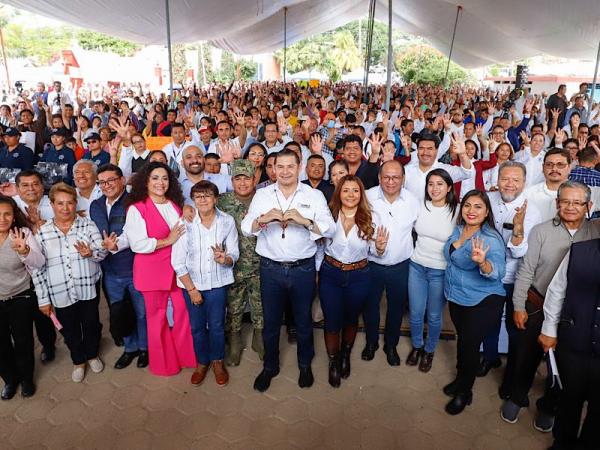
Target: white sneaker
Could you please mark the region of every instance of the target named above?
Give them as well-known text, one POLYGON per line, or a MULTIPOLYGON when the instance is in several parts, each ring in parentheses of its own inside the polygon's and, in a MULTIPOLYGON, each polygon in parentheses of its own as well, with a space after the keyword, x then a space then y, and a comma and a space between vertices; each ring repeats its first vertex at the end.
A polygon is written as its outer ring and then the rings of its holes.
POLYGON ((76 383, 80 383, 83 381, 85 374, 85 368, 83 367, 79 367, 75 366, 73 371, 72 374, 72 381, 76 383))
POLYGON ((104 368, 104 364, 103 363, 99 358, 94 358, 96 359, 89 360, 88 362, 93 373, 98 373, 102 372, 104 368))

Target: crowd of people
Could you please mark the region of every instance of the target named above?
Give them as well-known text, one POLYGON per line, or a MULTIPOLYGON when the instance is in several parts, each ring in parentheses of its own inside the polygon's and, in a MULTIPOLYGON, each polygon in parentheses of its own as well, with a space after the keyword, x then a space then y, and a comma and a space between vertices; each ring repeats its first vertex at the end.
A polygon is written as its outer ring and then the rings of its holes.
POLYGON ((239 366, 245 345, 241 333, 244 312, 249 311, 253 331, 251 347, 264 363, 253 388, 264 393, 280 372, 280 332, 285 323, 289 342, 297 344, 298 386, 312 387, 313 326, 322 316, 330 386, 337 388, 351 375, 351 356, 361 316, 367 340, 360 357, 370 362, 379 348, 381 300, 385 291, 383 350, 390 367, 402 364, 397 350, 404 312, 408 311, 412 348, 404 362, 426 374, 433 366, 447 303, 456 332, 456 377, 442 389, 450 398, 444 409, 450 415, 460 414, 472 401, 475 379, 501 366, 499 336, 503 323, 508 333, 508 356, 499 395, 503 401, 501 419, 515 424, 521 409, 529 405, 529 392, 542 359, 556 357, 562 387, 550 372, 543 397, 537 400, 536 430, 554 433, 554 449, 600 448, 600 395, 600 224, 591 218, 600 207, 600 107, 589 101, 585 82, 569 100, 564 84, 553 95, 499 92, 481 88, 393 85, 390 106, 385 108, 385 88, 342 83, 313 87, 287 83, 236 83, 180 90, 172 97, 141 92, 139 88, 121 89, 99 99, 66 93, 57 81, 49 92, 43 83, 0 108, 3 145, 0 149, 0 370, 5 385, 0 398, 10 400, 20 387, 23 398, 35 395, 33 326, 42 347, 41 362, 48 365, 55 358, 56 329, 61 332, 72 359, 74 383, 102 370, 99 306, 102 291, 110 307, 109 328, 115 344, 125 349, 113 366, 121 371, 132 364, 164 377, 192 368, 191 384, 201 385, 212 370, 217 386, 228 385, 228 366, 239 366), (163 149, 149 150, 146 143, 152 137, 171 137, 163 149))

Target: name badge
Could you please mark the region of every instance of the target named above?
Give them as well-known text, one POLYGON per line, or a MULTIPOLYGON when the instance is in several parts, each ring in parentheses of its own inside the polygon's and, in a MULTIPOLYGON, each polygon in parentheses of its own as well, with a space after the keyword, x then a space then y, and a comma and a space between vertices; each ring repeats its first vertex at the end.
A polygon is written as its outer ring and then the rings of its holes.
POLYGON ((304 204, 300 203, 299 206, 301 208, 310 208, 310 205, 308 204, 304 204))
POLYGON ((58 158, 59 160, 63 160, 64 159, 64 155, 59 155, 58 158))
POLYGON ((15 153, 14 155, 13 153, 13 158, 18 158, 19 157, 19 153, 15 153))

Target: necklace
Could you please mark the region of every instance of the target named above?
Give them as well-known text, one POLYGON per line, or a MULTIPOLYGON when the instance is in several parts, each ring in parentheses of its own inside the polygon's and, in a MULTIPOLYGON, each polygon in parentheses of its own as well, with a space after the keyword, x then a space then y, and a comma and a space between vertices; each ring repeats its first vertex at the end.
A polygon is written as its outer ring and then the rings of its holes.
MULTIPOLYGON (((295 197, 299 190, 296 190, 293 195, 288 206, 285 211, 283 209, 280 202, 279 198, 277 194, 277 190, 274 190, 277 202, 279 207, 282 212, 282 215, 286 215, 285 214, 291 207, 295 198, 295 197)), ((287 223, 283 222, 281 222, 282 232, 282 236, 281 234, 282 239, 285 239, 285 230, 287 226, 287 223)))
POLYGON ((357 212, 356 210, 353 215, 352 213, 351 215, 346 213, 342 210, 341 209, 342 214, 347 218, 351 218, 355 217, 355 216, 357 212))

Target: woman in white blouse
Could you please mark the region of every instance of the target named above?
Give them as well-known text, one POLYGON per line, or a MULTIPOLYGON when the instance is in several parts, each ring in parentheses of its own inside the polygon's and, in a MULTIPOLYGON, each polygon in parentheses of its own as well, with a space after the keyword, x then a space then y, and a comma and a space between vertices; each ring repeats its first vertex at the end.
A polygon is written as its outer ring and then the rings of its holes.
POLYGON ((458 202, 450 175, 443 169, 434 169, 426 176, 425 200, 421 206, 414 229, 417 235, 415 249, 410 261, 408 283, 411 338, 413 347, 407 359, 407 365, 413 366, 419 364, 419 371, 427 372, 431 369, 435 349, 439 340, 445 303, 443 291, 446 262, 443 252, 444 245, 454 229, 458 202), (425 343, 423 337, 425 315, 427 319, 428 334, 425 343))
POLYGON ((38 307, 35 293, 31 287, 30 271, 34 268, 43 266, 45 261, 38 244, 31 231, 31 224, 12 198, 0 194, 0 360, 0 375, 5 383, 1 396, 1 400, 10 400, 15 394, 20 383, 22 398, 34 395, 36 389, 33 381, 34 367, 34 349, 33 328, 34 314, 38 307))
POLYGON ((505 142, 498 144, 494 141, 490 141, 490 147, 496 146, 495 153, 498 161, 494 167, 483 172, 483 176, 484 186, 486 191, 498 191, 498 171, 501 165, 505 162, 513 159, 514 153, 511 145, 507 142, 505 142))
POLYGON ((239 256, 238 237, 234 219, 216 208, 219 192, 217 186, 211 182, 203 180, 193 186, 190 195, 195 205, 197 212, 192 222, 186 225, 187 231, 173 247, 172 263, 178 279, 178 285, 182 287, 188 310, 198 366, 191 379, 192 384, 197 385, 203 382, 210 367, 212 365, 217 385, 222 387, 228 383, 229 375, 223 363, 225 348, 224 326, 227 296, 227 286, 234 282, 233 267, 239 256))
POLYGON ((319 296, 325 319, 324 332, 325 343, 329 359, 329 384, 334 387, 340 387, 341 378, 347 378, 350 374, 350 356, 356 335, 359 315, 363 309, 370 287, 370 275, 367 257, 370 251, 381 255, 385 252, 388 238, 388 231, 380 226, 376 231, 376 221, 368 203, 362 181, 354 175, 347 175, 339 180, 330 205, 333 217, 336 221, 336 233, 332 239, 326 239, 325 250, 325 258, 319 274, 319 296))

